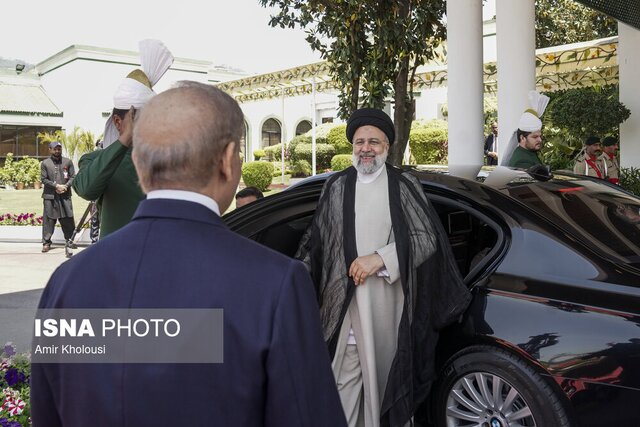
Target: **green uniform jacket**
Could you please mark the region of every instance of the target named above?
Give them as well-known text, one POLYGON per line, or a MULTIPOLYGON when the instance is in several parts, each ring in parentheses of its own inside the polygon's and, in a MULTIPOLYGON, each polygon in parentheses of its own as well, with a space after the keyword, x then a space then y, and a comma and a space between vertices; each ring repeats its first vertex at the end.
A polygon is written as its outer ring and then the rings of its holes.
POLYGON ((518 168, 527 169, 535 165, 542 165, 542 163, 538 157, 537 152, 531 151, 523 148, 517 145, 509 161, 508 166, 518 168))
POLYGON ((139 203, 145 196, 140 187, 138 178, 131 157, 131 147, 126 147, 117 141, 106 148, 83 155, 79 162, 79 170, 73 182, 73 187, 80 196, 87 200, 98 200, 100 212, 100 238, 104 237, 129 223, 139 203))

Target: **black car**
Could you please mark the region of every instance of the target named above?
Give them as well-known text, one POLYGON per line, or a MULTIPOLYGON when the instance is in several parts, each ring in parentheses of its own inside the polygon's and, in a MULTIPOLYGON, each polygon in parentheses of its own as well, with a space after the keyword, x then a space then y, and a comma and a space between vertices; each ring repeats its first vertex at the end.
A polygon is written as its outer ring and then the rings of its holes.
MULTIPOLYGON (((426 403, 416 418, 427 417, 440 426, 470 426, 493 427, 520 426, 640 426, 640 199, 602 181, 569 174, 559 174, 544 183, 529 177, 518 178, 498 187, 441 173, 420 172, 413 173, 421 180, 425 192, 438 214, 449 239, 458 267, 473 294, 473 301, 461 322, 444 330, 438 345, 437 360, 439 377, 434 387, 431 401, 426 403)), ((290 256, 294 255, 300 238, 310 222, 326 177, 321 176, 227 214, 224 218, 233 230, 290 256)))

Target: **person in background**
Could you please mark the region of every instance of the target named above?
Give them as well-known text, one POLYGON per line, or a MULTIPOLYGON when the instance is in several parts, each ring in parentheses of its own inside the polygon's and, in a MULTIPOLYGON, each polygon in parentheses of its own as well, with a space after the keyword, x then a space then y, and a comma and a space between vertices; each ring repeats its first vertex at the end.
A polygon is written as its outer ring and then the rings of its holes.
POLYGON ((617 152, 619 148, 618 139, 612 136, 607 136, 602 142, 602 149, 603 153, 600 157, 604 170, 605 179, 614 184, 619 185, 619 161, 617 157, 617 152))
POLYGON ((102 149, 85 154, 79 161, 79 171, 73 186, 80 197, 90 201, 98 200, 97 208, 100 215, 100 238, 103 238, 124 226, 130 221, 140 201, 144 199, 144 195, 138 183, 138 179, 131 159, 133 123, 135 116, 156 93, 151 89, 173 63, 173 57, 166 47, 158 40, 142 40, 140 44, 141 61, 143 70, 135 69, 123 80, 114 95, 114 108, 111 115, 106 122, 102 149))
POLYGON ((534 166, 541 166, 542 164, 538 154, 543 145, 542 132, 542 123, 541 118, 549 101, 548 97, 535 91, 530 91, 528 95, 530 108, 524 111, 519 120, 517 129, 513 133, 507 145, 505 152, 509 153, 499 164, 510 167, 524 169, 529 169, 534 166))
POLYGON ((573 173, 605 179, 604 168, 604 160, 600 157, 602 154, 601 138, 594 136, 590 136, 584 141, 583 150, 577 157, 573 169, 573 173))
POLYGON ((255 201, 264 197, 263 193, 259 189, 255 187, 246 187, 235 195, 236 204, 236 208, 239 208, 255 201))
POLYGON ((50 157, 41 162, 41 181, 43 185, 43 223, 42 227, 43 235, 42 239, 43 245, 42 250, 43 254, 49 251, 52 243, 51 238, 55 228, 56 221, 60 221, 67 247, 72 248, 77 247, 71 240, 75 226, 71 194, 71 187, 75 176, 73 162, 68 158, 62 156, 62 146, 60 142, 54 141, 49 144, 50 157))
POLYGON ((496 120, 491 123, 491 132, 485 140, 484 145, 484 152, 486 160, 486 165, 498 165, 498 124, 496 120))

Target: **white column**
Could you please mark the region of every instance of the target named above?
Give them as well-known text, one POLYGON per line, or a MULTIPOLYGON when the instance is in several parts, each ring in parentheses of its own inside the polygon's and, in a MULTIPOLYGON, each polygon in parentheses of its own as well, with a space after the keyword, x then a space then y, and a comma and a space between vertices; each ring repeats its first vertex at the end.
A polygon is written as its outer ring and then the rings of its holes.
POLYGON ((448 159, 450 172, 455 175, 475 178, 483 162, 483 43, 482 20, 482 0, 458 0, 447 2, 447 33, 448 117, 449 146, 448 159))
POLYGON ((505 154, 512 155, 504 152, 508 141, 516 130, 520 116, 528 107, 528 92, 535 89, 535 4, 534 0, 497 0, 496 5, 497 68, 499 143, 498 152, 500 165, 505 154))
POLYGON ((640 167, 640 146, 638 142, 640 135, 640 99, 638 95, 640 91, 640 53, 637 48, 640 44, 640 30, 620 22, 618 23, 619 33, 618 58, 619 68, 619 99, 631 112, 630 116, 620 127, 620 159, 621 167, 640 167))
POLYGON ((316 176, 316 115, 317 117, 316 108, 316 79, 313 75, 312 82, 312 176, 316 176))

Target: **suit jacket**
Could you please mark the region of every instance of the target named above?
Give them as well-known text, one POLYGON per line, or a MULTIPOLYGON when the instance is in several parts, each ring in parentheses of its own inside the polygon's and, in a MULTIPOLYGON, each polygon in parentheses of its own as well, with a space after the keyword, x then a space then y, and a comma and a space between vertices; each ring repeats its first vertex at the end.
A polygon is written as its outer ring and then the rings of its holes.
POLYGON ((56 198, 65 199, 71 199, 71 188, 75 175, 73 163, 69 158, 62 157, 60 163, 56 165, 51 157, 49 157, 41 162, 41 181, 43 184, 43 191, 42 198, 52 200, 56 198), (61 194, 56 194, 56 184, 65 185, 68 190, 61 194))
POLYGON ((311 280, 302 264, 231 232, 217 215, 200 204, 179 200, 153 199, 141 202, 131 223, 61 265, 52 276, 39 303, 42 308, 222 308, 224 312, 224 364, 33 364, 31 380, 31 411, 34 426, 322 426, 346 426, 330 365, 329 357, 322 338, 317 305, 311 280))
POLYGON ((495 143, 496 139, 495 135, 492 133, 490 134, 489 134, 485 140, 484 145, 484 153, 486 158, 487 164, 488 165, 497 165, 497 159, 494 158, 489 156, 488 155, 489 152, 495 152, 496 150, 495 143))

